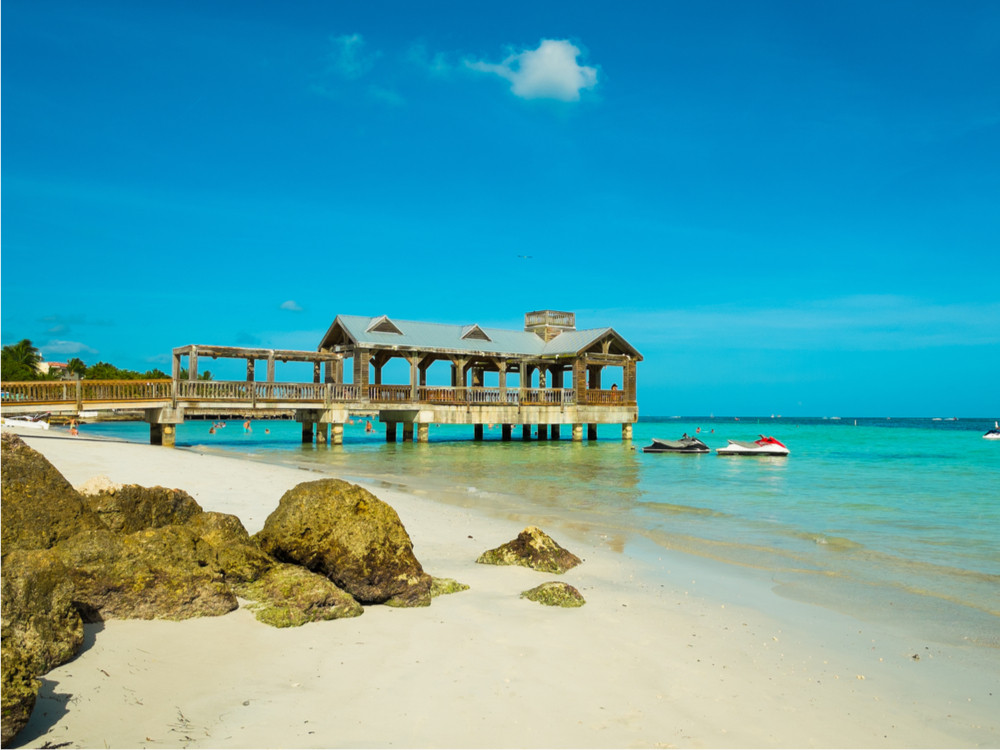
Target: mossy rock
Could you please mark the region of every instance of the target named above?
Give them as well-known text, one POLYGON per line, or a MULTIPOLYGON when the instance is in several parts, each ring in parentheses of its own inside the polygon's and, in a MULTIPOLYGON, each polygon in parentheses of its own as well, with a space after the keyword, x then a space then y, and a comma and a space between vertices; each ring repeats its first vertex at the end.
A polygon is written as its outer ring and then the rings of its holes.
POLYGON ((2 720, 0 724, 0 746, 7 747, 12 739, 27 725, 34 707, 40 683, 35 679, 20 650, 4 641, 0 654, 2 681, 2 720))
POLYGON ((74 604, 74 588, 66 565, 54 550, 15 550, 7 555, 0 570, 0 630, 4 644, 16 644, 21 658, 32 676, 38 676, 74 658, 82 646, 84 638, 83 621, 74 604))
POLYGON ((110 619, 184 619, 201 616, 217 616, 236 609, 238 604, 215 561, 214 549, 189 528, 174 525, 123 535, 108 531, 96 531, 81 533, 53 548, 68 570, 68 577, 74 589, 74 602, 86 622, 95 622, 110 619))
POLYGON ((262 530, 254 538, 265 552, 281 561, 297 564, 327 577, 362 604, 392 603, 397 606, 427 606, 430 602, 431 577, 425 573, 413 552, 412 542, 394 509, 363 488, 338 479, 323 479, 298 485, 284 494, 277 509, 268 517, 262 530))
POLYGON ((476 562, 481 564, 525 566, 541 572, 556 574, 562 574, 583 562, 578 557, 563 548, 544 532, 536 527, 530 526, 521 532, 514 540, 483 553, 476 562))
POLYGON ((456 579, 432 577, 432 581, 430 593, 432 598, 445 595, 461 592, 469 589, 468 585, 456 581, 456 579))
POLYGON ((256 581, 278 563, 275 559, 266 554, 251 537, 238 517, 234 515, 212 512, 202 512, 189 519, 184 525, 191 530, 212 547, 217 565, 221 570, 227 583, 238 584, 256 581))
POLYGON ((103 522, 86 506, 83 498, 44 456, 33 449, 14 433, 4 432, 2 436, 2 454, 0 458, 0 475, 2 479, 2 507, 0 521, 0 546, 4 557, 16 549, 46 549, 82 531, 104 528, 103 522))
POLYGON ((576 588, 563 582, 547 582, 521 593, 521 598, 525 598, 547 606, 570 607, 582 607, 585 603, 585 599, 576 588))
POLYGON ((326 577, 293 564, 277 564, 255 581, 233 585, 238 595, 253 602, 248 607, 259 621, 277 627, 293 627, 312 622, 359 616, 363 613, 363 609, 350 594, 340 589, 326 577))
POLYGON ((85 504, 113 531, 129 534, 148 528, 157 528, 172 524, 183 524, 192 517, 203 512, 199 504, 185 491, 157 486, 147 487, 132 484, 119 487, 112 492, 102 492, 84 497, 85 504))

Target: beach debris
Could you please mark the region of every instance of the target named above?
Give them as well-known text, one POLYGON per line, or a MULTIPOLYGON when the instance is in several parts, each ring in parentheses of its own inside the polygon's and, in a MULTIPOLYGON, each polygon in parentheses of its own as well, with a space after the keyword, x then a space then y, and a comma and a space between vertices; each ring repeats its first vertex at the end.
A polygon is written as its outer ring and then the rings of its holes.
POLYGON ((20 650, 9 644, 5 638, 0 659, 2 663, 2 726, 0 726, 0 743, 4 748, 28 722, 33 709, 40 684, 33 676, 32 670, 27 665, 20 650))
POLYGON ((481 564, 525 566, 541 572, 561 574, 582 563, 581 559, 563 548, 544 532, 535 526, 528 526, 515 539, 500 546, 482 553, 476 562, 481 564))
POLYGON ((184 491, 157 486, 149 488, 132 484, 119 486, 113 493, 100 492, 84 497, 85 504, 99 516, 106 526, 113 531, 129 534, 146 528, 157 528, 172 524, 181 524, 203 511, 197 501, 184 491))
POLYGON ((76 488, 79 493, 84 496, 88 496, 97 495, 103 493, 113 495, 123 485, 113 482, 107 475, 97 475, 87 480, 76 488))
POLYGON ((16 549, 47 549, 83 530, 104 528, 103 522, 85 505, 84 499, 56 469, 39 453, 30 447, 16 434, 5 431, 2 435, 2 460, 0 464, 2 479, 2 516, 0 520, 0 542, 4 555, 16 549))
POLYGON ((277 627, 290 627, 312 622, 359 616, 363 613, 363 608, 351 595, 339 588, 326 577, 297 565, 279 563, 254 582, 240 584, 234 588, 241 597, 254 600, 248 607, 258 621, 277 627))
POLYGON ((261 530, 254 538, 263 550, 279 560, 296 564, 324 575, 362 604, 389 604, 393 606, 426 606, 430 604, 431 577, 425 573, 413 552, 412 542, 395 510, 364 488, 339 479, 324 479, 299 484, 284 494, 277 509, 270 514, 261 530))
POLYGON ((554 582, 547 582, 521 593, 521 598, 525 598, 547 606, 554 606, 571 608, 585 605, 585 599, 576 588, 564 582, 554 582))
POLYGON ((467 584, 459 583, 455 579, 432 577, 432 581, 430 593, 432 598, 443 595, 451 594, 466 590, 470 588, 467 584))

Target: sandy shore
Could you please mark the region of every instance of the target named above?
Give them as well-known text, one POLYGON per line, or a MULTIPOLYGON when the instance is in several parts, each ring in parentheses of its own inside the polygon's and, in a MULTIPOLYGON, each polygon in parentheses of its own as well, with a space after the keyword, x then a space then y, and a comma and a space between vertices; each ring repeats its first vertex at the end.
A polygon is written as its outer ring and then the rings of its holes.
MULTIPOLYGON (((427 572, 468 583, 470 591, 435 599, 430 608, 405 610, 369 606, 362 617, 280 630, 261 625, 243 608, 223 617, 176 622, 114 621, 89 627, 81 656, 46 675, 32 721, 16 740, 15 746, 150 747, 943 747, 1000 745, 1000 662, 996 654, 922 641, 772 594, 768 582, 660 550, 633 556, 573 539, 547 523, 544 529, 586 561, 561 578, 582 591, 588 605, 576 610, 551 609, 519 598, 519 592, 554 578, 525 569, 476 565, 478 553, 513 538, 524 526, 372 485, 368 487, 398 510, 427 572)), ((54 432, 22 435, 76 486, 101 473, 116 481, 183 488, 207 510, 236 514, 251 532, 259 530, 285 490, 317 473, 142 445, 62 437, 54 432)))

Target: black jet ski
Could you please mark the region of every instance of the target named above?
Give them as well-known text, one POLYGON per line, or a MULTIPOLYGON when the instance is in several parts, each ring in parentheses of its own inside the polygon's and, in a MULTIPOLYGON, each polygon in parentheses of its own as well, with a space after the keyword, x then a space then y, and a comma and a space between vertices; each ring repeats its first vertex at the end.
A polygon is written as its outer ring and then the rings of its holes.
POLYGON ((708 453, 710 450, 708 446, 699 439, 689 436, 685 433, 679 440, 673 441, 654 438, 652 444, 642 449, 644 453, 708 453))

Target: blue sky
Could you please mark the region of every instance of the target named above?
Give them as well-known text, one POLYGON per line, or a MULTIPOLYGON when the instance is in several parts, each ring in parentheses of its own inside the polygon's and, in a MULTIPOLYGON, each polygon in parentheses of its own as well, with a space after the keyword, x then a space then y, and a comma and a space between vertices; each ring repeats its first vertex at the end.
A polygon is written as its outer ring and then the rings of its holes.
MULTIPOLYGON (((520 328, 526 311, 547 308, 577 312, 578 327, 613 326, 645 355, 638 373, 641 414, 923 415, 996 417, 1000 412, 1000 8, 997 2, 567 2, 76 2, 9 0, 3 6, 2 343, 28 337, 52 360, 108 361, 131 368, 167 367, 171 348, 192 343, 313 349, 337 313, 520 328)), ((243 377, 219 364, 215 376, 243 377)))

